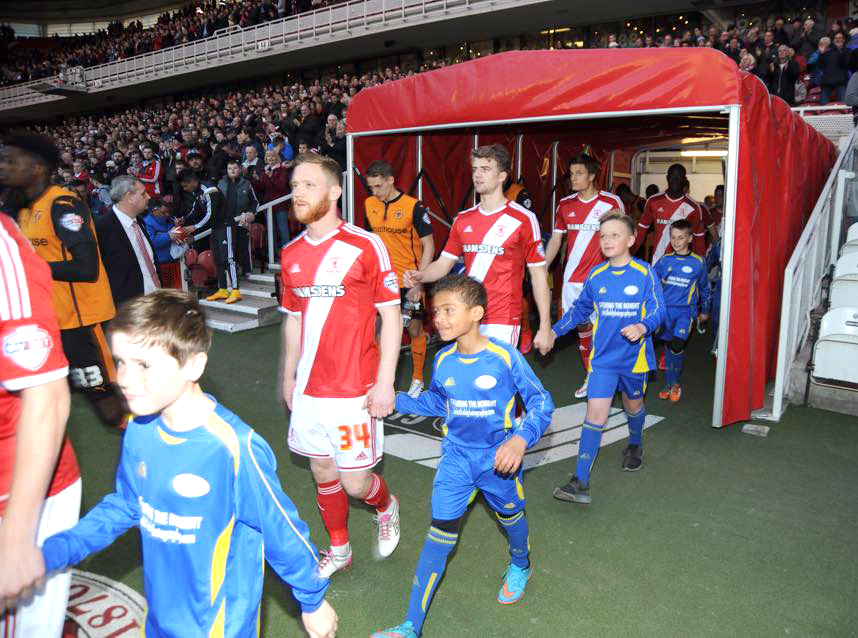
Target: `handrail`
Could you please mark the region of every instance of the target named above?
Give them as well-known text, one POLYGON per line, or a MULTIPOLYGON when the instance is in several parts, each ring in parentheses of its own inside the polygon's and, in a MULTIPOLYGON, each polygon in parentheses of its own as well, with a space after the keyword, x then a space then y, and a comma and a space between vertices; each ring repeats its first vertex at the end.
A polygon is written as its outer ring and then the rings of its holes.
MULTIPOLYGON (((447 14, 451 8, 459 7, 471 10, 476 4, 489 9, 501 4, 515 4, 517 0, 350 0, 344 3, 329 6, 232 31, 220 30, 209 37, 85 68, 85 82, 88 88, 103 89, 110 88, 106 84, 119 84, 137 80, 141 77, 183 68, 200 62, 265 51, 270 52, 287 49, 290 44, 322 35, 332 35, 338 31, 349 31, 359 26, 366 29, 372 23, 386 28, 391 20, 405 20, 410 14, 424 21, 427 11, 447 14)), ((32 85, 58 81, 58 75, 0 88, 0 103, 12 108, 34 102, 32 85)), ((39 94, 42 102, 60 97, 39 94)))
POLYGON ((784 399, 788 391, 792 362, 804 345, 811 323, 810 314, 821 299, 821 282, 837 258, 837 247, 842 223, 845 181, 854 177, 850 167, 845 167, 847 158, 855 154, 858 137, 854 128, 842 149, 785 268, 779 332, 777 365, 771 413, 761 413, 759 417, 779 421, 785 408, 784 399))

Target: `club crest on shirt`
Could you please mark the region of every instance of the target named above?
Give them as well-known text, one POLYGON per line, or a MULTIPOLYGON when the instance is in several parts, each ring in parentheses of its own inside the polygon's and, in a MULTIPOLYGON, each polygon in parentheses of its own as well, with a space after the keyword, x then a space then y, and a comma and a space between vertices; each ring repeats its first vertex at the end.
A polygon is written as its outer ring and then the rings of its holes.
POLYGON ((401 219, 403 214, 402 211, 397 210, 394 214, 395 219, 401 219))
POLYGON ((495 234, 500 237, 503 237, 505 234, 505 226, 503 225, 497 225, 495 234))
POLYGON ((478 388, 487 390, 493 388, 497 383, 497 379, 490 375, 481 375, 475 379, 474 383, 478 388))
POLYGON ((683 266, 682 269, 683 272, 689 274, 693 272, 693 268, 690 266, 683 266))
POLYGON ((14 362, 19 367, 33 371, 38 370, 46 362, 52 347, 52 339, 49 333, 37 325, 26 325, 19 327, 4 337, 2 347, 3 354, 14 362))
POLYGON ((629 296, 637 294, 639 292, 639 288, 637 286, 633 285, 629 285, 624 288, 624 293, 629 296))
POLYGON ((327 272, 336 274, 341 272, 340 269, 340 258, 338 255, 334 255, 328 258, 328 265, 327 272))

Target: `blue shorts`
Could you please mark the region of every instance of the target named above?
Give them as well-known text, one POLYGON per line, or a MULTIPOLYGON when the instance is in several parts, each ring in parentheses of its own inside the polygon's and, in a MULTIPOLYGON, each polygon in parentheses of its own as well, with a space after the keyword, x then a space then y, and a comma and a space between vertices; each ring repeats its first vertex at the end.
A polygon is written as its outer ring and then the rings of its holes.
POLYGON ((504 477, 497 474, 494 469, 494 460, 497 447, 487 448, 468 448, 445 440, 442 445, 442 454, 433 483, 431 509, 433 520, 455 520, 463 516, 475 491, 480 489, 491 509, 506 516, 512 515, 522 510, 525 504, 521 467, 515 475, 504 477))
POLYGON ((643 399, 646 393, 648 373, 636 373, 607 370, 592 370, 589 375, 587 393, 588 399, 603 398, 613 398, 618 389, 631 399, 643 399))
POLYGON ((676 339, 687 341, 691 334, 692 321, 696 318, 696 314, 690 312, 686 309, 673 309, 668 307, 667 312, 667 316, 663 324, 662 333, 658 336, 664 341, 669 341, 676 339))

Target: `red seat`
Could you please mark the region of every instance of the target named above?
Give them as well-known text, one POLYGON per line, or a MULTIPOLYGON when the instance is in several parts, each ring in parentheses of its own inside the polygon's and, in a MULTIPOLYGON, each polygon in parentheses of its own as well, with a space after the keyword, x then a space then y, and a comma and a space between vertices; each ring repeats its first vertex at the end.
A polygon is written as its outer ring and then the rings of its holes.
POLYGON ((189 271, 192 284, 196 288, 203 288, 209 278, 209 276, 205 268, 199 264, 194 264, 189 267, 188 273, 189 271))
POLYGON ((198 254, 196 250, 191 247, 185 254, 184 258, 186 266, 190 267, 198 262, 198 254))
POLYGON ((216 278, 216 271, 215 262, 211 250, 205 250, 198 254, 196 263, 202 266, 209 277, 216 278))

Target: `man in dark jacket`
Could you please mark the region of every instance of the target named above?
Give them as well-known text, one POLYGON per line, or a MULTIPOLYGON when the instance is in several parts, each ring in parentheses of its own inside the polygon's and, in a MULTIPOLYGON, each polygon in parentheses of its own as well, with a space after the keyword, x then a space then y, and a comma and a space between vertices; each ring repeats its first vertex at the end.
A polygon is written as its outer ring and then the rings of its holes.
POLYGON ((233 303, 241 299, 237 275, 236 263, 241 266, 243 273, 248 274, 252 272, 252 262, 250 250, 249 226, 255 219, 258 201, 251 182, 241 174, 241 165, 235 160, 230 160, 227 164, 227 175, 218 182, 218 189, 223 201, 223 207, 221 216, 222 226, 213 224, 212 243, 216 263, 219 273, 219 280, 225 283, 227 271, 231 280, 232 290, 227 293, 224 286, 219 285, 219 289, 212 297, 216 299, 225 298, 226 303, 233 303), (224 269, 224 279, 220 280, 220 270, 224 269))
POLYGON ((795 102, 795 85, 800 76, 800 70, 798 65, 792 58, 792 50, 787 46, 782 44, 778 47, 777 60, 771 63, 769 69, 769 90, 771 94, 779 97, 786 101, 788 105, 794 106, 795 102))

